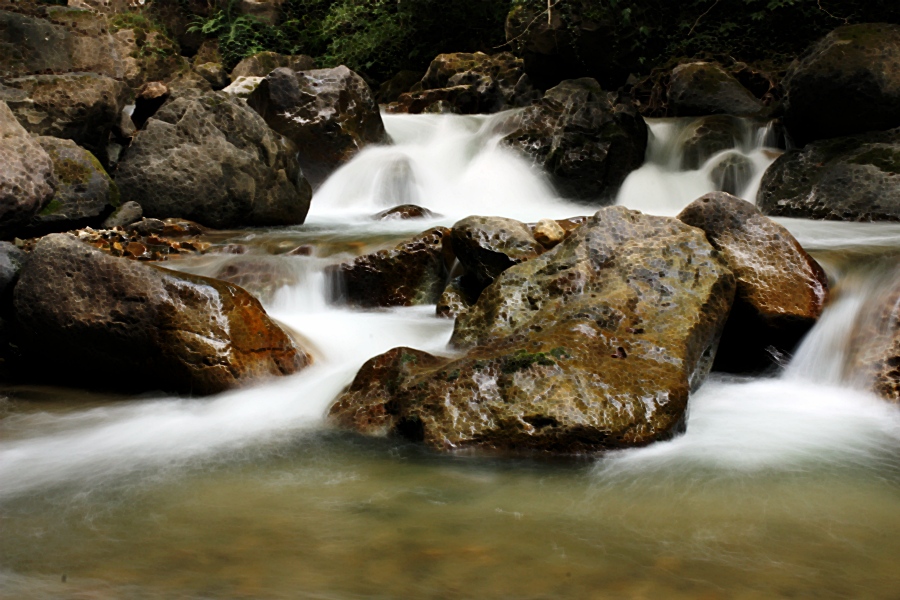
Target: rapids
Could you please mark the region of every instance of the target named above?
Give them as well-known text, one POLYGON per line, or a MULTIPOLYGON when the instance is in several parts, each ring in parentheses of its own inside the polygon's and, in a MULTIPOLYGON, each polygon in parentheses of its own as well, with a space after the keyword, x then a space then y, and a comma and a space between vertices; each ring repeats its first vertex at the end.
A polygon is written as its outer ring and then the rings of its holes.
MULTIPOLYGON (((294 332, 315 357, 316 365, 292 377, 206 399, 188 399, 152 394, 137 398, 32 386, 3 389, 0 413, 0 596, 14 598, 71 598, 642 597, 897 597, 900 538, 900 411, 871 395, 844 365, 847 340, 896 273, 900 225, 781 221, 827 269, 835 295, 818 324, 780 371, 756 378, 711 377, 691 399, 687 433, 671 441, 598 457, 558 461, 434 455, 398 440, 370 440, 330 430, 322 419, 330 404, 366 359, 400 344, 445 353, 453 322, 434 317, 433 306, 368 312, 335 307, 324 267, 430 227, 473 214, 496 214, 527 221, 592 213, 590 208, 557 198, 543 176, 499 144, 505 116, 384 115, 394 145, 367 149, 335 173, 316 193, 306 225, 294 228, 227 232, 216 243, 242 243, 253 249, 246 255, 213 254, 170 262, 165 266, 211 276, 226 266, 261 260, 277 266, 281 281, 273 291, 247 283, 273 317, 294 332), (371 214, 400 203, 417 203, 441 215, 430 221, 372 221, 371 214), (314 245, 313 256, 287 256, 284 252, 301 244, 314 245)), ((765 169, 779 152, 769 125, 739 121, 733 148, 700 156, 697 168, 683 169, 684 143, 696 121, 654 120, 645 164, 626 179, 617 202, 650 213, 672 215, 703 193, 725 187, 752 201, 765 169), (726 159, 741 167, 723 176, 718 166, 726 159)))

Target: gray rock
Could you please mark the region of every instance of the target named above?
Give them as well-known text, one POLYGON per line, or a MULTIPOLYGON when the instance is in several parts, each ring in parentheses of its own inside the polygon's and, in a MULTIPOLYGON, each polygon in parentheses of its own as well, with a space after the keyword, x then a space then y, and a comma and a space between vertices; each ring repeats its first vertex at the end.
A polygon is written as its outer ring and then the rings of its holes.
POLYGON ((62 75, 36 75, 5 80, 6 87, 0 87, 0 100, 5 100, 24 128, 35 135, 69 139, 93 153, 103 164, 107 163, 106 149, 111 135, 118 127, 121 112, 125 106, 129 92, 125 84, 109 77, 92 73, 74 73, 62 75))
POLYGON ((376 102, 369 87, 361 77, 343 65, 335 68, 296 72, 286 68, 278 68, 271 72, 247 98, 247 102, 263 117, 270 127, 294 142, 299 150, 299 159, 304 174, 314 188, 321 184, 331 173, 367 145, 389 142, 376 102))
POLYGON ((209 82, 213 90, 220 90, 228 86, 231 82, 228 75, 223 66, 219 63, 202 63, 194 66, 194 70, 201 76, 209 82))
POLYGON ((127 388, 162 389, 191 394, 217 393, 262 378, 290 374, 302 369, 310 361, 267 316, 259 303, 239 287, 211 279, 187 275, 107 255, 67 234, 52 234, 40 239, 23 267, 14 294, 15 313, 23 331, 23 342, 30 360, 43 366, 52 361, 55 373, 74 382, 127 388))
POLYGON ((129 201, 120 205, 102 224, 102 228, 109 229, 116 227, 126 227, 142 220, 143 214, 142 208, 136 201, 129 201))
POLYGON ((38 234, 75 229, 87 226, 96 226, 119 205, 119 189, 94 156, 70 140, 41 136, 35 139, 52 159, 55 182, 55 191, 51 199, 30 223, 30 233, 38 234))
POLYGON ((134 200, 140 203, 146 216, 158 218, 183 217, 216 228, 243 226, 302 224, 308 211, 311 191, 299 168, 294 145, 269 129, 261 118, 242 101, 220 92, 210 92, 201 96, 176 98, 163 106, 137 135, 120 163, 116 176, 124 201, 134 200))
POLYGON ((544 251, 543 247, 534 237, 531 231, 525 224, 515 220, 501 217, 470 216, 453 224, 450 236, 454 253, 467 273, 471 274, 482 288, 488 286, 505 270, 515 265, 538 256, 544 251))
POLYGON ((0 304, 5 303, 6 299, 11 297, 15 283, 18 279, 19 273, 26 258, 26 254, 11 242, 0 242, 0 304))
POLYGON ((834 30, 814 45, 790 66, 784 81, 787 95, 784 121, 788 131, 795 143, 802 146, 810 141, 888 129, 900 126, 900 24, 869 24, 847 25, 834 30))
POLYGON ((626 176, 643 163, 647 144, 647 130, 645 122, 630 103, 619 103, 615 94, 605 93, 594 79, 568 80, 547 91, 540 103, 526 109, 514 121, 515 130, 502 140, 505 144, 520 151, 548 174, 557 190, 567 197, 602 204, 611 203, 626 176))
POLYGON ((0 236, 9 237, 29 222, 33 217, 51 198, 54 190, 53 167, 50 158, 44 150, 19 123, 5 103, 0 100, 0 236))
POLYGON ((765 215, 832 220, 861 221, 900 221, 900 128, 888 131, 816 141, 801 149, 788 151, 776 160, 764 174, 757 197, 757 206, 765 215))
POLYGON ((762 113, 763 105, 758 99, 719 64, 708 62, 693 62, 678 65, 671 73, 668 94, 668 101, 670 112, 673 116, 700 116, 721 114, 739 116, 755 116, 762 113))

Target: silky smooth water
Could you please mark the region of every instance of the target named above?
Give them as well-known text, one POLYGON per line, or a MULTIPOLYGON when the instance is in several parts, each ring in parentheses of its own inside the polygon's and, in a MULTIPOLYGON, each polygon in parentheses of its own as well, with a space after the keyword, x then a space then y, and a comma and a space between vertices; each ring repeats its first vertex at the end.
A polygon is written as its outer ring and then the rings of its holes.
MULTIPOLYGON (((314 356, 316 365, 295 376, 202 400, 147 393, 139 398, 33 386, 6 389, 0 405, 0 598, 896 598, 900 583, 900 410, 871 395, 845 364, 846 345, 857 321, 874 311, 883 289, 896 279, 900 226, 781 220, 824 265, 833 283, 833 297, 822 318, 782 371, 755 378, 712 377, 691 397, 687 433, 673 440, 636 450, 565 459, 488 458, 465 454, 440 455, 395 439, 370 439, 332 430, 323 419, 328 407, 366 359, 400 344, 445 354, 453 322, 435 317, 433 306, 368 312, 336 307, 324 267, 469 214, 499 214, 527 220, 588 214, 592 208, 558 199, 541 174, 498 145, 504 117, 386 116, 394 146, 366 150, 334 175, 316 194, 308 223, 302 227, 219 234, 215 243, 244 243, 251 252, 186 258, 165 266, 211 276, 230 266, 277 275, 245 283, 314 356), (416 202, 442 215, 433 221, 377 222, 370 215, 400 201, 416 202), (285 254, 302 243, 315 247, 310 257, 285 254)), ((717 185, 712 178, 677 168, 681 141, 691 122, 654 121, 647 163, 627 180, 618 202, 669 215, 717 185)), ((747 133, 732 150, 764 163, 775 157, 764 125, 745 124, 747 133)), ((762 172, 743 184, 750 200, 762 172)))

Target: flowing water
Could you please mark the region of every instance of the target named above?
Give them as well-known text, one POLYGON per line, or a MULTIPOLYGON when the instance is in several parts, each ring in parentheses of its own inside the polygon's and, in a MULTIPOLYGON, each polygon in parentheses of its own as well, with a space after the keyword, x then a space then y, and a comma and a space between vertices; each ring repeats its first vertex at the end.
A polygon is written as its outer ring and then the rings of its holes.
MULTIPOLYGON (((308 223, 302 227, 225 233, 214 241, 247 245, 246 255, 214 254, 171 262, 169 267, 214 276, 229 268, 315 356, 316 365, 295 376, 203 400, 150 394, 137 398, 36 386, 7 388, 0 403, 0 598, 897 598, 900 581, 900 410, 872 396, 844 364, 847 341, 859 319, 866 318, 896 274, 900 226, 782 221, 825 267, 833 283, 833 299, 822 318, 781 372, 755 378, 711 377, 692 398, 686 435, 645 448, 576 459, 507 459, 436 454, 396 439, 367 439, 332 430, 323 421, 329 405, 365 360, 398 344, 444 353, 453 322, 436 318, 432 307, 363 312, 337 307, 323 267, 469 214, 499 214, 527 221, 589 213, 591 209, 556 198, 543 176, 498 145, 504 117, 385 116, 395 146, 368 149, 332 176, 316 194, 308 223), (372 221, 371 214, 406 201, 422 205, 441 215, 430 221, 372 221), (309 257, 286 253, 299 245, 313 246, 309 257)), ((738 121, 732 148, 686 158, 685 142, 696 121, 653 121, 647 163, 626 180, 619 202, 655 214, 674 214, 704 192, 726 188, 752 200, 764 170, 778 152, 769 126, 738 121)))

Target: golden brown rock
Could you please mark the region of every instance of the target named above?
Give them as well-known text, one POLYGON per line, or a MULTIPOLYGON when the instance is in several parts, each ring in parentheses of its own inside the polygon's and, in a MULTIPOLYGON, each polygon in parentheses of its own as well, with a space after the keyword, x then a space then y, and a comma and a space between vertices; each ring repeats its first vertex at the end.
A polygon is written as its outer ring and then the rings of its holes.
POLYGON ((770 347, 779 352, 790 352, 819 317, 827 298, 827 278, 821 267, 785 228, 763 215, 750 203, 723 192, 715 192, 704 196, 685 208, 678 217, 682 221, 703 230, 711 244, 718 250, 736 277, 737 289, 734 305, 717 356, 716 369, 739 372, 763 368, 772 362, 770 347))

